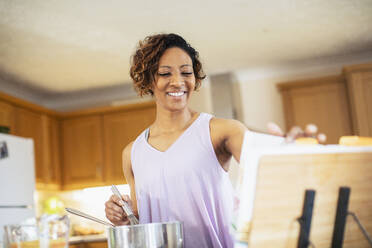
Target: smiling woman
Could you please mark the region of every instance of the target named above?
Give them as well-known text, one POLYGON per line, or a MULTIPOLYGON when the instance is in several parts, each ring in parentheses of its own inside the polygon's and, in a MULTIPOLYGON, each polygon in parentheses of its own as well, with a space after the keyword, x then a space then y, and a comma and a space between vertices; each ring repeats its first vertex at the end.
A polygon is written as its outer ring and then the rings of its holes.
MULTIPOLYGON (((123 150, 123 171, 131 190, 131 196, 123 195, 122 199, 126 201, 131 205, 141 224, 160 222, 179 221, 183 222, 185 247, 233 247, 233 238, 230 232, 233 198, 232 186, 228 176, 229 162, 232 156, 239 162, 244 135, 247 129, 243 124, 235 120, 216 118, 206 113, 199 113, 189 108, 188 104, 190 97, 200 86, 201 82, 205 77, 198 56, 198 52, 193 48, 181 37, 175 34, 161 34, 148 37, 140 42, 137 50, 132 58, 132 66, 130 72, 135 88, 140 96, 149 94, 154 97, 156 104, 156 118, 150 127, 145 130, 123 150)), ((129 225, 128 219, 121 208, 122 200, 113 195, 105 205, 105 210, 107 218, 116 225, 129 225)))
MULTIPOLYGON (((233 198, 232 187, 227 173, 229 161, 232 156, 239 161, 242 142, 246 128, 239 121, 219 119, 205 113, 198 113, 188 107, 189 98, 200 86, 202 81, 205 77, 197 51, 193 48, 181 37, 175 34, 161 34, 148 37, 140 42, 137 50, 132 58, 132 66, 130 72, 135 88, 140 96, 150 94, 156 99, 156 121, 123 150, 123 170, 128 183, 131 189, 131 197, 124 195, 123 199, 128 202, 139 217, 140 223, 182 221, 184 228, 185 247, 233 247, 233 239, 229 232, 233 198)), ((116 225, 123 225, 128 224, 128 220, 120 207, 120 201, 118 197, 112 196, 106 204, 106 217, 116 225)))

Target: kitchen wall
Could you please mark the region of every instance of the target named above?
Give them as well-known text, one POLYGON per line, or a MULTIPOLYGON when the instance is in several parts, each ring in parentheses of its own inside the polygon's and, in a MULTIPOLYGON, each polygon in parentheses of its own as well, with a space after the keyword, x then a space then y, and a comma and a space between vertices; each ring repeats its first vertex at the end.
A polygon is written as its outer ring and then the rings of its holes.
POLYGON ((210 79, 206 77, 202 82, 201 86, 198 91, 194 92, 194 93, 191 97, 189 104, 190 108, 196 111, 202 112, 213 113, 211 89, 210 79))

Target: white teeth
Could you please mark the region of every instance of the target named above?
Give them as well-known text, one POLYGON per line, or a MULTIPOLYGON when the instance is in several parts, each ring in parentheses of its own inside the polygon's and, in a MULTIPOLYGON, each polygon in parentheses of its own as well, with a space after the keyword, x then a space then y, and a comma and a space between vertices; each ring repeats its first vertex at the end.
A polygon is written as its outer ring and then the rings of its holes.
POLYGON ((185 92, 181 91, 183 92, 168 92, 167 94, 171 96, 175 96, 176 97, 184 95, 185 92))

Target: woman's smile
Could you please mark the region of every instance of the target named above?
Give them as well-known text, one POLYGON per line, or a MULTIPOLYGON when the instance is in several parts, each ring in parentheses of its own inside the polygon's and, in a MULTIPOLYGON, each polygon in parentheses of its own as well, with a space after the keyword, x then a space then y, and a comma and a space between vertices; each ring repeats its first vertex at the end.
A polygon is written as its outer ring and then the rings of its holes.
POLYGON ((171 97, 176 98, 180 98, 184 96, 186 96, 187 92, 188 91, 177 91, 173 92, 167 92, 166 94, 171 97))

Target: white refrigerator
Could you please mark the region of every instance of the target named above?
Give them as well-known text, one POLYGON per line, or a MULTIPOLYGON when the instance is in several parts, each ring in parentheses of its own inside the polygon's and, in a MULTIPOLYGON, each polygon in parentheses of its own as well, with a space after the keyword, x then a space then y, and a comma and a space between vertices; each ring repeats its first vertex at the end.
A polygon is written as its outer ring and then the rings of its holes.
POLYGON ((33 141, 34 140, 0 133, 0 247, 2 247, 4 229, 4 225, 11 224, 17 224, 27 219, 35 216, 34 200, 35 184, 34 151, 33 141))

